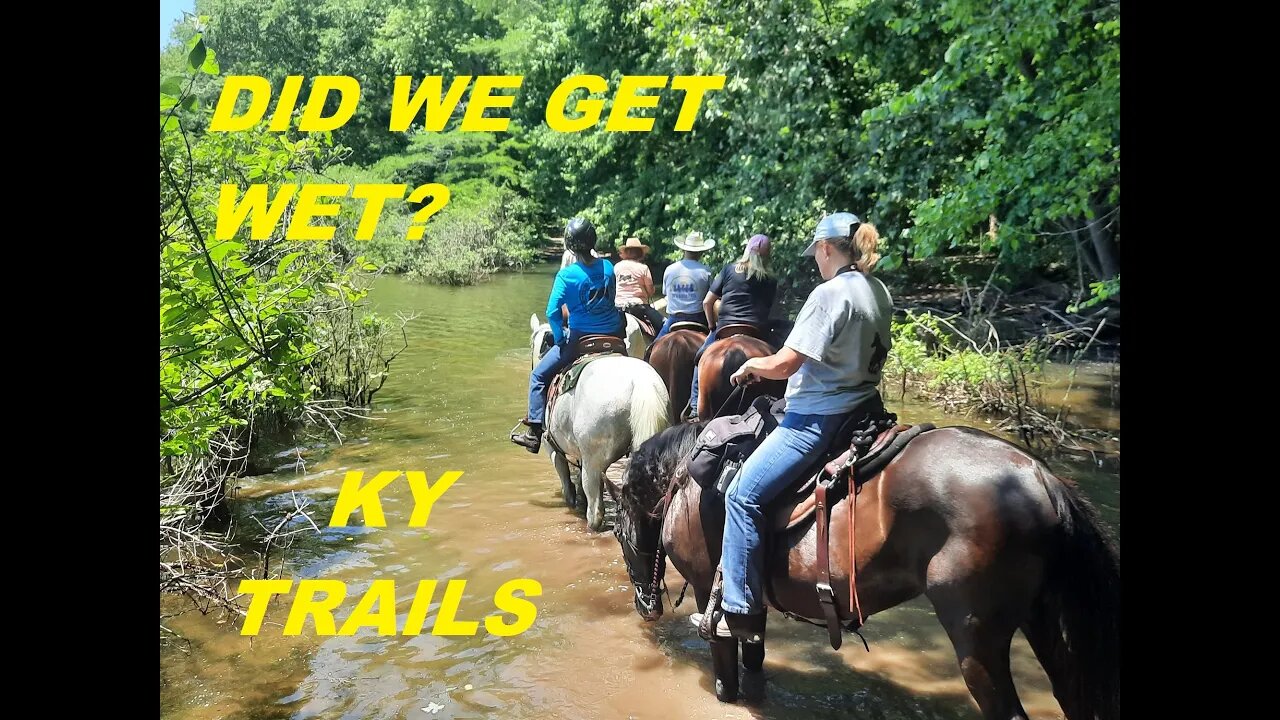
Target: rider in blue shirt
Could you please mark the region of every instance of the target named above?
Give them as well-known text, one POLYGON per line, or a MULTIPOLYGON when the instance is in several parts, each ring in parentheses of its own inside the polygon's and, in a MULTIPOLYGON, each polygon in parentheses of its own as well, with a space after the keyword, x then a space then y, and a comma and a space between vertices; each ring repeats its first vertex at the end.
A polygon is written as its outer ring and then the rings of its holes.
POLYGON ((524 422, 530 428, 523 435, 512 435, 512 441, 534 453, 540 451, 546 402, 545 390, 548 383, 577 357, 577 342, 586 335, 611 335, 622 339, 625 334, 625 319, 615 305, 616 283, 612 264, 607 258, 595 258, 592 252, 597 242, 596 230, 588 220, 574 217, 565 229, 565 246, 576 254, 577 261, 558 272, 548 301, 546 312, 555 344, 542 358, 530 377, 528 414, 524 422), (567 305, 569 316, 567 339, 560 322, 560 308, 567 305))

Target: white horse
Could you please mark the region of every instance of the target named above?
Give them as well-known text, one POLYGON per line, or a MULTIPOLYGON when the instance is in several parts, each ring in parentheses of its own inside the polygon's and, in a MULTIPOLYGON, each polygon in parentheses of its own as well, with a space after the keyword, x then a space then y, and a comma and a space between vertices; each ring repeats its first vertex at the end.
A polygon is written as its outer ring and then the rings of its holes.
MULTIPOLYGON (((603 494, 606 470, 615 462, 670 425, 668 392, 660 376, 648 363, 631 356, 610 355, 592 361, 582 372, 574 388, 558 396, 554 406, 548 409, 545 428, 566 455, 559 453, 547 442, 546 446, 561 481, 565 504, 582 509, 584 501, 588 525, 596 532, 604 528, 603 494), (569 459, 574 460, 581 470, 571 478, 569 459)), ((532 314, 530 324, 532 333, 530 341, 532 367, 552 345, 550 327, 532 314)))
MULTIPOLYGON (((629 313, 624 313, 626 320, 625 336, 624 340, 630 357, 643 359, 648 346, 648 342, 641 329, 637 318, 629 313)), ((654 328, 655 332, 660 328, 654 328)))

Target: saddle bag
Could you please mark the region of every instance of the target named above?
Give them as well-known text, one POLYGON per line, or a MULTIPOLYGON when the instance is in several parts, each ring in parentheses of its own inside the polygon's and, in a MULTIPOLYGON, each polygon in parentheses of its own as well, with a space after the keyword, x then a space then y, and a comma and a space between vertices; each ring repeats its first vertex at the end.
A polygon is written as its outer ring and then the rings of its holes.
POLYGON ((714 488, 718 494, 723 495, 748 457, 778 425, 786 402, 763 394, 754 399, 749 408, 741 414, 718 417, 708 422, 696 442, 687 465, 688 475, 704 489, 714 488))

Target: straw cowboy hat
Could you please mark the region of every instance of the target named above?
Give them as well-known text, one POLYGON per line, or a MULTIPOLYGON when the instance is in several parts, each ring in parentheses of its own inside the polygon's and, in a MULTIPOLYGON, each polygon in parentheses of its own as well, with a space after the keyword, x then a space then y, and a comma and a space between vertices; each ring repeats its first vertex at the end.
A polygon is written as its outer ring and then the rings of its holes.
POLYGON ((691 252, 703 252, 713 248, 716 242, 712 239, 704 239, 703 234, 697 231, 693 231, 683 240, 676 239, 675 244, 680 249, 691 252))
POLYGON ((644 244, 636 237, 627 238, 626 242, 617 246, 618 250, 620 251, 628 249, 638 249, 642 251, 642 254, 646 254, 650 250, 649 246, 644 244))

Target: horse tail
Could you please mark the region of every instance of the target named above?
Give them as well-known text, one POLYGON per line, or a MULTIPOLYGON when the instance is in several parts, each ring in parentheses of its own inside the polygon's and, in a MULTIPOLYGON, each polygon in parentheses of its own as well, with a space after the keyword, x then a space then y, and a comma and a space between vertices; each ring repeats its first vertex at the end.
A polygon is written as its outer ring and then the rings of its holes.
POLYGON ((1120 560, 1118 547, 1102 526, 1095 510, 1074 486, 1037 467, 1059 519, 1044 581, 1023 632, 1049 677, 1055 695, 1068 719, 1112 720, 1120 717, 1120 560))
POLYGON ((631 431, 631 449, 633 453, 642 443, 670 426, 669 407, 669 397, 665 384, 655 370, 646 365, 650 372, 633 383, 629 419, 631 431))

